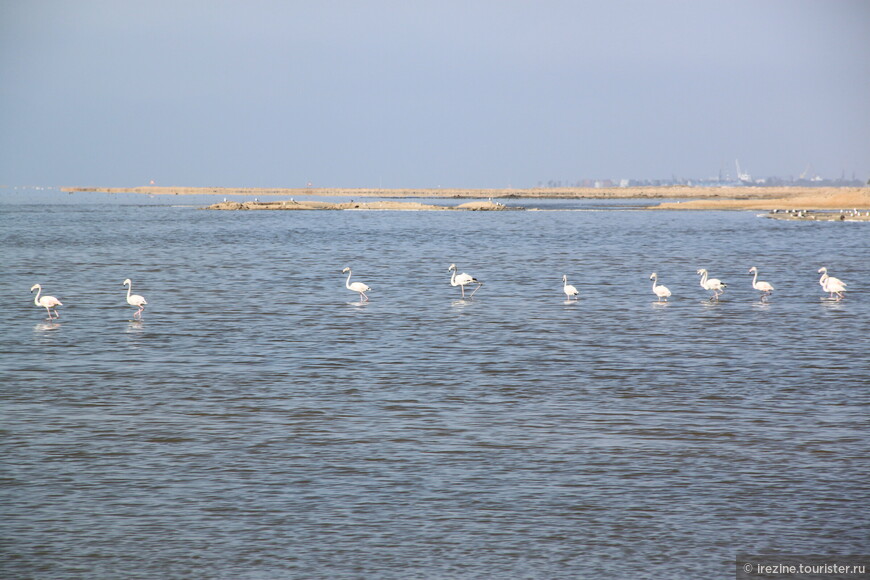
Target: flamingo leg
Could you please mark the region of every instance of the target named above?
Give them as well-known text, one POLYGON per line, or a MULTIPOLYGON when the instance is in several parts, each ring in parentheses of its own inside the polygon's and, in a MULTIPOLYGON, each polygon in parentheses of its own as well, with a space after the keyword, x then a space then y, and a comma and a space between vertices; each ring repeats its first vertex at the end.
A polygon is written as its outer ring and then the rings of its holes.
POLYGON ((462 298, 464 299, 465 298, 464 293, 464 285, 460 285, 462 298))
POLYGON ((475 288, 470 297, 473 297, 474 293, 482 286, 482 283, 478 283, 478 286, 475 288))

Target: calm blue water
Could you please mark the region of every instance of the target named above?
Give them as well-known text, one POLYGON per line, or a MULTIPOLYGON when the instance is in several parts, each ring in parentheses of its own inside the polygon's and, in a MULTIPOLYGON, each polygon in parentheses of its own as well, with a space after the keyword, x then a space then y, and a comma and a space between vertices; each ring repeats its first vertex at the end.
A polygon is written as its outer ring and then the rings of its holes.
POLYGON ((0 576, 16 578, 733 578, 736 553, 870 553, 866 508, 870 501, 870 293, 870 223, 784 223, 741 212, 564 211, 518 212, 211 212, 159 203, 139 205, 98 196, 74 205, 0 203, 0 370, 2 479, 0 576), (461 301, 446 270, 451 263, 486 282, 473 300, 461 301), (850 285, 842 302, 823 301, 816 270, 823 265, 850 285), (27 290, 36 282, 63 301, 59 321, 50 323, 27 290), (709 303, 695 273, 701 267, 730 284, 720 304, 709 303), (122 282, 127 277, 149 303, 141 323, 133 322, 122 282), (769 304, 760 303, 746 271, 754 264, 777 289, 769 304), (373 288, 367 305, 344 287, 344 266, 373 288), (648 277, 654 270, 674 294, 669 304, 656 304, 648 277), (565 304, 561 274, 581 290, 578 303, 565 304))

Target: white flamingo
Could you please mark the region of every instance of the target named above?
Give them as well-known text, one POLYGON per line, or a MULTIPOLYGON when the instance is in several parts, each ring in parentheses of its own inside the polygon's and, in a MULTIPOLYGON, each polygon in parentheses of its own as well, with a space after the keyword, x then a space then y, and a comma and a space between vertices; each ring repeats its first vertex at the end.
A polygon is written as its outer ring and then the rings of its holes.
POLYGON ((34 300, 34 305, 46 308, 48 314, 49 320, 53 319, 52 314, 52 308, 54 311, 55 317, 59 319, 59 315, 56 310, 56 306, 63 306, 62 302, 55 297, 47 295, 40 297, 42 288, 40 284, 36 284, 31 287, 30 292, 32 293, 35 288, 37 290, 37 294, 34 300))
POLYGON ((658 297, 660 302, 661 300, 667 301, 667 298, 671 296, 671 291, 665 286, 661 285, 657 285, 657 275, 655 272, 651 274, 650 279, 653 280, 652 290, 658 297))
POLYGON ((567 276, 568 275, 564 274, 562 279, 563 283, 563 290, 569 300, 573 296, 576 300, 579 293, 576 287, 567 283, 567 276))
POLYGON ((456 274, 456 264, 451 264, 448 269, 448 271, 452 271, 451 282, 451 286, 460 286, 463 300, 465 298, 464 293, 464 286, 473 283, 479 284, 471 293, 470 297, 473 297, 474 293, 482 286, 482 283, 472 276, 465 273, 456 274))
POLYGON ((836 299, 839 300, 844 297, 842 293, 846 291, 847 284, 838 278, 829 276, 826 267, 822 267, 817 271, 823 275, 820 278, 819 282, 825 292, 830 293, 830 298, 834 298, 835 292, 837 296, 836 299))
POLYGON ((358 292, 360 295, 361 301, 368 301, 369 299, 364 292, 371 291, 371 288, 365 284, 360 282, 355 282, 351 284, 350 282, 352 271, 350 267, 347 267, 343 269, 342 273, 348 272, 346 284, 346 288, 352 291, 358 292))
POLYGON ((147 303, 144 297, 140 295, 131 294, 132 287, 132 283, 130 279, 125 279, 122 285, 127 286, 127 295, 126 300, 128 304, 138 307, 138 311, 134 315, 134 319, 137 318, 141 319, 141 316, 145 306, 147 303))
POLYGON ((762 292, 761 299, 763 302, 774 290, 774 286, 766 281, 757 281, 758 272, 757 267, 753 267, 749 269, 749 273, 753 273, 754 275, 752 283, 753 288, 757 290, 762 292))
POLYGON ((715 294, 709 299, 718 301, 720 294, 723 293, 727 285, 719 279, 713 278, 708 279, 708 271, 704 269, 697 270, 697 274, 701 275, 700 286, 706 290, 712 290, 715 294))

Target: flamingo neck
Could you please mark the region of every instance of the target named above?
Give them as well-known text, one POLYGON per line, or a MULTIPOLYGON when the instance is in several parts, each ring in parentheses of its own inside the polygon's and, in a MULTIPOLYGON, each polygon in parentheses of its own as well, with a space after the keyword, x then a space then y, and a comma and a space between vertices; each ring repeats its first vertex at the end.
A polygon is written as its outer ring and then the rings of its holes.
POLYGON ((348 276, 346 282, 346 288, 351 289, 350 282, 352 271, 350 270, 348 270, 348 276))
POLYGON ((703 288, 706 284, 708 276, 708 272, 704 271, 701 276, 702 276, 701 279, 700 283, 703 288))
POLYGON ((652 284, 652 288, 655 293, 655 291, 657 283, 657 279, 658 278, 654 277, 651 279, 653 280, 652 284))
POLYGON ((127 297, 128 301, 130 299, 132 287, 132 286, 131 282, 130 284, 126 284, 128 288, 127 297))
POLYGON ((34 300, 34 304, 38 306, 41 306, 39 300, 41 292, 41 287, 38 287, 37 290, 37 294, 34 300))
POLYGON ((452 270, 451 281, 451 285, 454 286, 458 285, 455 281, 456 274, 456 270, 454 269, 452 270))
POLYGON ((753 283, 752 281, 753 288, 756 288, 757 290, 757 277, 758 273, 756 269, 754 272, 753 283))

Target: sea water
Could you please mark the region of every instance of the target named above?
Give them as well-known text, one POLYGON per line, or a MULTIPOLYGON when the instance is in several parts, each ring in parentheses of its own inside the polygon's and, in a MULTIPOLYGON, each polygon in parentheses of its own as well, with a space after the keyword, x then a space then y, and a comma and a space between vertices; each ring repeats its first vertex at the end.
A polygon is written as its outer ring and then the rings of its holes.
POLYGON ((538 207, 560 211, 488 212, 335 211, 239 212, 202 211, 184 199, 92 196, 78 203, 33 203, 39 196, 0 203, 1 576, 12 578, 723 578, 732 574, 737 553, 867 554, 870 543, 866 509, 870 502, 870 295, 869 224, 790 222, 762 219, 751 212, 663 212, 585 202, 539 202, 538 207), (473 298, 462 300, 447 271, 451 263, 485 283, 473 298), (815 271, 822 266, 849 285, 845 300, 827 300, 815 271), (64 303, 52 322, 28 291, 35 282, 64 303), (698 267, 729 284, 718 303, 698 284, 698 267), (149 301, 140 322, 126 301, 125 278, 149 301), (367 303, 345 287, 344 267, 372 289, 367 303), (750 266, 777 288, 767 302, 751 286, 750 266), (668 303, 658 303, 648 276, 654 271, 673 294, 668 303), (561 275, 580 290, 579 301, 566 301, 561 275))

